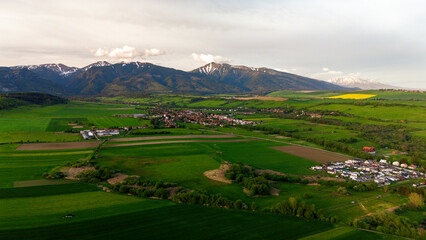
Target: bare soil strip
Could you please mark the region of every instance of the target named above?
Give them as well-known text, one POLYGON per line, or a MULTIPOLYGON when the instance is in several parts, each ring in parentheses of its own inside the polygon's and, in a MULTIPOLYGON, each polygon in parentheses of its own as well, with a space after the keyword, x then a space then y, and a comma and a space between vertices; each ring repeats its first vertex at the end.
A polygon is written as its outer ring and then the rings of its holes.
POLYGON ((67 149, 75 149, 92 148, 97 147, 97 146, 102 143, 100 141, 96 142, 74 142, 54 143, 36 143, 22 144, 15 149, 17 150, 46 150, 67 149))
POLYGON ((167 141, 149 142, 145 142, 129 143, 123 144, 107 145, 102 146, 104 147, 117 147, 130 146, 147 145, 162 144, 181 143, 201 142, 239 142, 252 141, 256 141, 256 139, 235 139, 233 140, 187 140, 171 141, 167 141))
POLYGON ((308 147, 299 146, 293 145, 289 146, 284 146, 272 147, 270 148, 274 149, 287 153, 301 157, 320 163, 332 162, 345 161, 349 159, 351 159, 347 156, 343 155, 340 154, 327 151, 324 151, 320 149, 316 149, 308 147))
POLYGON ((225 172, 229 169, 230 165, 231 164, 222 164, 219 169, 210 170, 203 173, 207 178, 217 181, 229 184, 232 183, 232 180, 227 179, 225 176, 225 172))
POLYGON ((67 167, 62 169, 61 171, 66 175, 65 179, 78 180, 75 176, 76 176, 86 170, 95 170, 95 168, 90 166, 86 166, 84 167, 76 168, 70 167, 72 168, 67 167))
POLYGON ((123 138, 111 139, 110 142, 122 142, 133 141, 148 140, 167 139, 175 139, 194 138, 234 138, 237 136, 233 135, 181 135, 177 136, 157 136, 145 137, 141 137, 123 138))
POLYGON ((64 179, 54 180, 41 179, 39 180, 19 181, 16 181, 15 180, 13 188, 22 187, 39 186, 50 185, 65 184, 69 183, 73 183, 73 181, 69 180, 62 180, 64 179))
POLYGON ((129 175, 125 175, 121 173, 117 173, 115 174, 114 174, 113 178, 108 179, 107 182, 112 185, 119 183, 123 183, 126 178, 130 176, 129 175))

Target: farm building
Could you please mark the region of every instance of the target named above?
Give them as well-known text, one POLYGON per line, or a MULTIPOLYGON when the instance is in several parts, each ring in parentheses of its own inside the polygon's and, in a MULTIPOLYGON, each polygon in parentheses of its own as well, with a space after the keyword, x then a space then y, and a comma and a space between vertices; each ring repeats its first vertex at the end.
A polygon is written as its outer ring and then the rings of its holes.
POLYGON ((370 153, 372 153, 376 152, 376 151, 375 147, 370 147, 364 146, 362 149, 362 151, 370 153))

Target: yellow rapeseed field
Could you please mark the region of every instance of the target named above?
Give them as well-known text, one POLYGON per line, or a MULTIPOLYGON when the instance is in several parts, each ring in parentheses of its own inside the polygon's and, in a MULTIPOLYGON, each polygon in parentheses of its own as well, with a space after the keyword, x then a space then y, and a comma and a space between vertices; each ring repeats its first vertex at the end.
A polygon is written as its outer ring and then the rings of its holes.
POLYGON ((337 99, 335 98, 346 99, 364 99, 376 96, 377 95, 363 94, 346 94, 337 96, 330 97, 326 97, 328 98, 337 99))

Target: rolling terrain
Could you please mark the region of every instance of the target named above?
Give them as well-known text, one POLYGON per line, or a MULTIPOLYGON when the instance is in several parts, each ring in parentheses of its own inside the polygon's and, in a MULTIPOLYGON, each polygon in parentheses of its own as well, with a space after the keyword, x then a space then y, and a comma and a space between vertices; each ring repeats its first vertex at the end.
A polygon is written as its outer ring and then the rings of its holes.
MULTIPOLYGON (((400 186, 410 186, 420 180, 410 180, 366 191, 359 191, 346 185, 345 181, 325 172, 314 171, 309 168, 325 162, 355 158, 346 150, 352 147, 357 154, 363 146, 375 146, 379 157, 396 149, 371 137, 376 129, 362 136, 362 129, 338 125, 333 122, 320 122, 309 116, 296 116, 300 111, 322 113, 321 121, 334 119, 366 126, 398 126, 387 130, 412 136, 409 144, 416 144, 415 139, 424 140, 418 133, 424 129, 424 94, 387 91, 367 91, 358 93, 378 96, 378 100, 323 98, 357 93, 345 91, 281 92, 275 93, 289 100, 279 100, 232 96, 203 97, 186 95, 151 95, 139 98, 121 97, 77 98, 68 101, 48 95, 6 94, 0 99, 18 99, 18 104, 0 110, 0 224, 0 239, 51 239, 59 236, 63 239, 138 239, 141 235, 154 239, 212 239, 401 239, 397 236, 379 232, 383 229, 352 225, 358 220, 386 213, 401 217, 397 222, 408 222, 413 234, 424 217, 423 210, 405 209, 410 200, 407 194, 399 191, 400 186), (134 118, 131 114, 149 114, 153 108, 197 111, 226 115, 234 118, 258 122, 258 126, 241 126, 235 125, 216 127, 185 122, 180 128, 160 128, 149 118, 134 118), (224 169, 241 164, 259 178, 268 173, 283 177, 268 181, 271 190, 266 194, 252 194, 244 181, 229 180, 224 169), (132 126, 141 128, 122 132, 117 136, 103 137, 99 140, 83 140, 78 131, 96 128, 115 128, 119 126, 132 126), (281 204, 298 200, 299 208, 293 213, 279 212, 281 204), (126 182, 129 176, 139 176, 140 182, 126 182), (272 110, 290 108, 289 116, 272 110), (317 217, 307 214, 312 210, 322 217, 317 217), (339 111, 340 115, 329 114, 330 110, 339 111), (337 142, 345 148, 332 148, 337 142), (212 204, 209 199, 218 199, 218 203, 212 204), (80 171, 81 176, 67 174, 80 171), (320 144, 323 139, 327 139, 327 145, 320 144), (347 143, 341 140, 357 139, 347 143), (72 179, 50 179, 66 177, 72 179)), ((386 159, 423 163, 423 158, 417 157, 425 151, 412 145, 407 155, 393 155, 386 159)))

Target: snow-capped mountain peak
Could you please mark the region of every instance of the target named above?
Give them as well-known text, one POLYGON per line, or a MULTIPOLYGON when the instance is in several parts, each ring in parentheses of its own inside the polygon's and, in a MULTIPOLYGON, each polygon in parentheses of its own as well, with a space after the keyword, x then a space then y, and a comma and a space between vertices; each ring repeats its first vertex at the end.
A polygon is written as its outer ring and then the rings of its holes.
POLYGON ((86 65, 88 66, 81 68, 85 71, 86 71, 91 68, 94 67, 101 67, 113 65, 106 61, 98 61, 98 62, 90 64, 91 65, 86 65))
POLYGON ((265 73, 270 71, 274 71, 274 70, 266 68, 260 68, 250 67, 239 65, 240 66, 235 66, 225 63, 218 63, 212 62, 210 63, 205 65, 192 71, 193 72, 197 72, 208 75, 215 73, 219 73, 220 74, 229 72, 234 71, 247 71, 252 72, 250 71, 259 72, 263 72, 265 73))
POLYGON ((12 67, 12 69, 25 69, 33 71, 42 71, 43 69, 47 69, 57 73, 60 75, 64 75, 65 76, 75 72, 80 68, 74 67, 70 67, 60 63, 58 64, 51 64, 31 65, 24 65, 12 67))
POLYGON ((338 85, 346 87, 355 88, 359 88, 364 90, 373 89, 400 89, 400 87, 398 87, 382 83, 375 80, 359 78, 355 76, 343 76, 345 77, 340 77, 334 78, 327 80, 327 82, 338 85))

